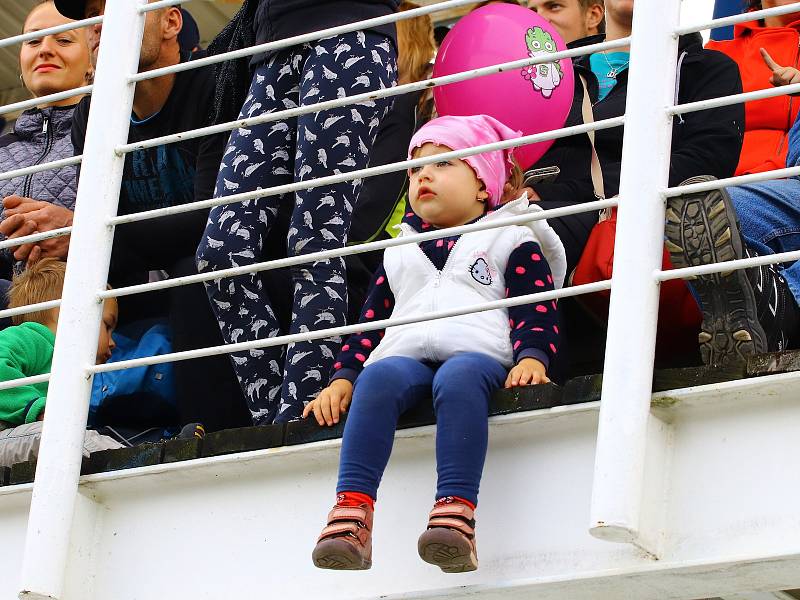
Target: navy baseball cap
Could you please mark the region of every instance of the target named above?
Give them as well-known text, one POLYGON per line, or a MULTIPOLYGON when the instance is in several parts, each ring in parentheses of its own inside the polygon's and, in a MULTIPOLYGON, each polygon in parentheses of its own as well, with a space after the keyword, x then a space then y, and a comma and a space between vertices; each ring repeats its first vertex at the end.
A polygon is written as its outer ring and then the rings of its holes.
POLYGON ((65 17, 76 20, 82 20, 84 17, 86 0, 54 0, 57 10, 65 17))
POLYGON ((186 9, 181 8, 183 23, 182 28, 178 36, 178 42, 181 49, 186 52, 191 52, 198 48, 200 43, 200 33, 197 23, 191 14, 186 9))

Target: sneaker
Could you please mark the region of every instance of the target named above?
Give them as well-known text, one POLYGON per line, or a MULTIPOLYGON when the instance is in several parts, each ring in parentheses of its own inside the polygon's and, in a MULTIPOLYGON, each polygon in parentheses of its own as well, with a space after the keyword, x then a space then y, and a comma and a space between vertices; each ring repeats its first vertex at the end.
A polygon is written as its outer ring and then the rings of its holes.
MULTIPOLYGON (((698 340, 704 364, 721 365, 744 359, 749 355, 784 350, 788 336, 797 321, 797 307, 785 281, 774 265, 763 266, 698 276, 691 281, 700 301, 703 320, 698 340)), ((732 203, 726 190, 722 189, 670 198, 667 203, 665 228, 666 244, 673 266, 679 268, 721 262, 749 257, 757 255, 746 248, 732 203)), ((686 180, 683 185, 715 180, 709 176, 700 176, 686 180)))
POLYGON ((418 540, 418 553, 424 561, 437 566, 445 573, 459 573, 477 570, 478 562, 476 549, 474 512, 471 507, 453 497, 446 497, 437 501, 430 513, 428 527, 418 540))
POLYGON ((312 554, 314 565, 322 569, 345 570, 365 570, 371 568, 372 542, 373 510, 367 503, 356 507, 335 505, 328 515, 328 525, 322 530, 312 554))
POLYGON ((182 427, 179 433, 175 437, 178 439, 203 439, 206 433, 203 424, 199 423, 191 423, 182 427))

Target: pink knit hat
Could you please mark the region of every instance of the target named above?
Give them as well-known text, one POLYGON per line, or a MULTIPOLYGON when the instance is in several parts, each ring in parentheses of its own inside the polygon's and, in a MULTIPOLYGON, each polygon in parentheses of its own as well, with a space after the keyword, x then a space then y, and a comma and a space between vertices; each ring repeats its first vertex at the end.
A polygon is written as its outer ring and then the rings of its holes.
MULTIPOLYGON (((493 117, 482 114, 471 116, 444 116, 431 120, 418 130, 412 138, 409 145, 408 158, 412 158, 413 151, 426 143, 431 143, 442 146, 446 146, 453 150, 461 150, 476 146, 518 138, 523 134, 519 131, 511 129, 493 117)), ((503 194, 503 189, 513 166, 512 156, 513 148, 492 151, 466 157, 462 159, 470 165, 488 192, 488 206, 493 209, 498 205, 503 194)))

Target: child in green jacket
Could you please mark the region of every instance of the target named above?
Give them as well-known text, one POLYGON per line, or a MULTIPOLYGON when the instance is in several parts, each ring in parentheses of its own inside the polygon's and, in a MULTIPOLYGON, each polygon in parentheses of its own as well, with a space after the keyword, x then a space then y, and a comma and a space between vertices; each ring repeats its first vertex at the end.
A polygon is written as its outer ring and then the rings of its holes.
MULTIPOLYGON (((51 367, 59 309, 54 309, 36 311, 12 317, 13 326, 0 331, 0 382, 49 373, 51 367)), ((44 416, 48 382, 0 390, 0 466, 7 466, 37 457, 42 422, 44 416)), ((12 308, 59 299, 62 292, 66 263, 53 259, 42 259, 14 279, 9 294, 9 306, 12 308)), ((98 365, 110 359, 115 344, 111 336, 117 321, 117 301, 109 298, 105 303, 96 359, 98 365)), ((88 430, 84 448, 85 454, 102 449, 122 447, 115 440, 88 430)))

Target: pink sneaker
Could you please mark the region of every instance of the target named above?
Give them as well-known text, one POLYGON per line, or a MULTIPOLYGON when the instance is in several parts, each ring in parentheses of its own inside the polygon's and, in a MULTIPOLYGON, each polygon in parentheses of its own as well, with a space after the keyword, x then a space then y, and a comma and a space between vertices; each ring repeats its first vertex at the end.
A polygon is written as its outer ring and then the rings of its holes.
POLYGON ((437 501, 430 514, 428 528, 418 539, 418 553, 424 561, 437 566, 447 573, 459 573, 477 570, 478 564, 475 539, 475 529, 474 511, 470 506, 452 497, 446 497, 437 501))
POLYGON ((322 530, 312 554, 312 560, 317 568, 341 570, 365 570, 371 568, 373 509, 367 504, 363 504, 357 507, 344 507, 335 505, 328 515, 328 525, 322 530))

